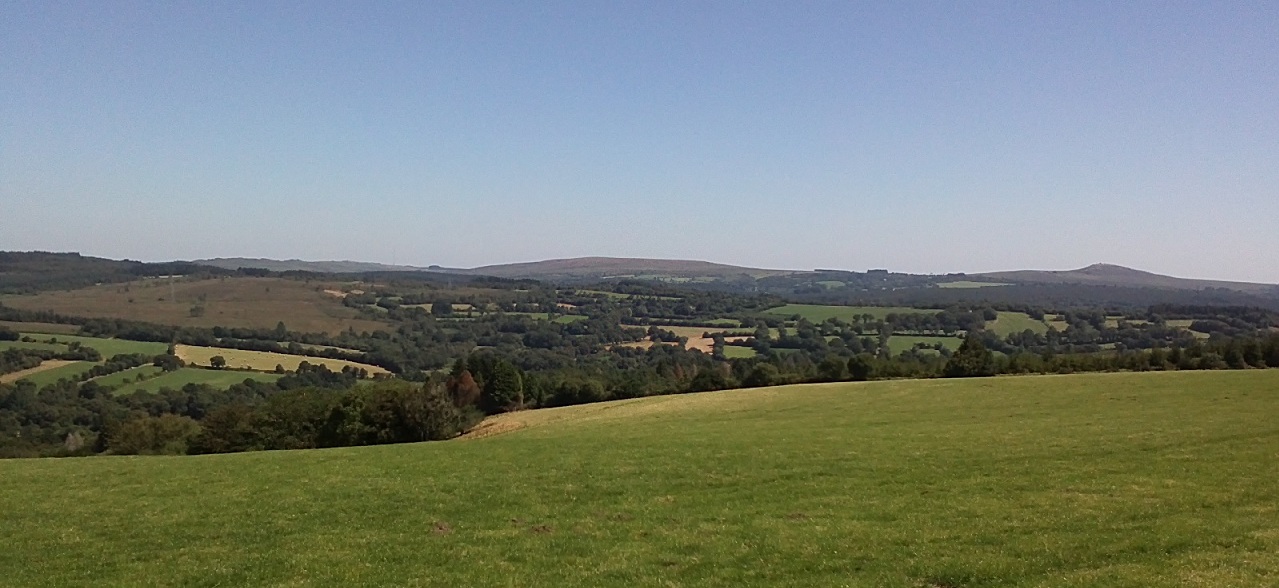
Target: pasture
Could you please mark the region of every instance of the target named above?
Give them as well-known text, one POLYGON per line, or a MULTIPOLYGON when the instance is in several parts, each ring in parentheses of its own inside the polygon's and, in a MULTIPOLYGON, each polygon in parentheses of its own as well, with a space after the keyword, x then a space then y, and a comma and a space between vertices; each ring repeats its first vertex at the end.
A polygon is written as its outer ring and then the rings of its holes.
POLYGON ((358 332, 385 329, 385 324, 363 318, 357 310, 343 306, 341 298, 328 294, 325 290, 340 290, 341 286, 279 278, 228 277, 205 279, 150 279, 120 284, 106 284, 68 291, 45 292, 35 295, 0 295, 0 303, 24 310, 48 310, 71 316, 115 318, 181 326, 204 327, 222 326, 229 327, 274 328, 279 320, 296 331, 337 333, 351 327, 358 332), (202 308, 201 313, 192 312, 195 307, 202 308))
POLYGON ((888 345, 891 352, 895 355, 910 350, 917 344, 921 343, 931 345, 940 343, 945 348, 955 352, 964 340, 959 337, 945 336, 902 335, 893 334, 888 341, 888 345))
POLYGON ((1279 409, 1279 371, 1253 371, 1075 375, 809 385, 658 397, 508 414, 485 423, 489 436, 425 444, 193 457, 112 457, 0 461, 0 535, 9 538, 0 561, 9 586, 125 585, 430 586, 880 586, 896 588, 1001 586, 1086 587, 1268 586, 1279 582, 1279 498, 1273 465, 1279 439, 1272 417, 1279 409))
POLYGON ((268 352, 184 345, 175 345, 175 354, 189 365, 209 366, 212 357, 219 356, 225 359, 227 368, 267 372, 275 370, 277 365, 282 366, 287 371, 295 371, 303 360, 312 365, 323 364, 333 371, 340 371, 347 366, 366 369, 370 375, 389 373, 385 368, 350 361, 268 352))
POLYGON ((56 383, 63 378, 74 378, 90 370, 97 364, 93 362, 83 361, 62 361, 54 360, 44 362, 34 370, 26 370, 22 376, 14 378, 14 374, 8 374, 9 378, 5 382, 24 380, 33 383, 38 387, 42 387, 56 383))
POLYGON ((869 314, 881 320, 890 314, 935 314, 940 311, 902 307, 879 307, 795 304, 789 304, 764 311, 764 314, 782 317, 788 317, 796 315, 815 323, 824 321, 830 318, 835 318, 848 322, 859 320, 862 315, 869 314))
MULTIPOLYGON (((179 389, 188 384, 202 384, 217 388, 228 388, 232 385, 241 383, 248 379, 259 381, 272 382, 280 378, 279 374, 191 368, 182 368, 175 371, 166 373, 141 381, 121 385, 113 393, 117 395, 125 395, 137 392, 157 392, 164 388, 179 389)), ((132 377, 136 379, 137 372, 132 377)))
POLYGON ((1025 313, 1019 312, 999 311, 996 320, 986 323, 986 329, 1002 337, 1015 333, 1020 333, 1028 329, 1038 334, 1045 334, 1049 328, 1048 323, 1040 320, 1035 320, 1025 313))
POLYGON ((92 381, 102 386, 117 387, 127 384, 131 384, 139 380, 158 375, 163 372, 162 368, 152 365, 145 365, 95 378, 92 381))

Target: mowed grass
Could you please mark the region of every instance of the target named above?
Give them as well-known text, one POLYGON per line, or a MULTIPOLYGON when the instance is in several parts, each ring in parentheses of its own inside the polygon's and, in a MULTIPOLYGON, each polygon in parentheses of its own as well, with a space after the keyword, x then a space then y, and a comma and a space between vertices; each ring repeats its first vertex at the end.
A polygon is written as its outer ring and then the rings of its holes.
POLYGON ((869 314, 881 320, 889 314, 935 314, 940 311, 902 307, 870 307, 823 305, 789 304, 766 310, 765 314, 783 317, 798 315, 812 322, 821 322, 831 318, 836 318, 847 322, 859 319, 862 315, 869 314))
POLYGON ((364 319, 356 309, 344 307, 341 298, 325 293, 325 289, 340 290, 343 285, 275 278, 228 277, 205 279, 179 279, 171 283, 165 279, 150 279, 121 284, 106 284, 74 290, 25 295, 0 296, 0 303, 16 308, 31 310, 48 310, 72 316, 115 318, 181 326, 273 328, 282 320, 289 329, 297 331, 337 333, 351 327, 358 332, 388 329, 385 323, 364 319), (191 309, 198 306, 204 309, 201 316, 192 316, 191 309))
POLYGON ((226 368, 262 371, 273 371, 278 364, 288 371, 296 371, 299 365, 304 361, 312 365, 324 364, 332 371, 340 371, 347 366, 366 369, 370 375, 390 373, 383 367, 349 361, 269 352, 208 347, 183 345, 175 345, 175 354, 188 364, 209 367, 211 359, 216 356, 221 356, 226 362, 226 368))
POLYGON ((111 457, 0 461, 0 536, 7 538, 0 560, 7 586, 159 585, 246 586, 879 586, 903 588, 1000 586, 1089 587, 1274 586, 1279 580, 1279 497, 1274 457, 1279 451, 1279 370, 1080 375, 814 385, 670 396, 511 414, 491 422, 492 437, 410 445, 193 457, 111 457))
POLYGON ((1015 333, 1021 333, 1028 329, 1039 334, 1047 333, 1049 327, 1046 322, 1034 319, 1025 313, 1019 312, 999 311, 996 320, 987 323, 986 328, 992 332, 1002 337, 1015 333))
POLYGON ((223 389, 243 382, 247 379, 269 382, 279 379, 282 375, 265 373, 224 370, 216 370, 193 368, 182 368, 143 381, 122 385, 113 392, 117 395, 125 395, 140 391, 157 392, 166 388, 177 390, 188 384, 201 384, 223 389))

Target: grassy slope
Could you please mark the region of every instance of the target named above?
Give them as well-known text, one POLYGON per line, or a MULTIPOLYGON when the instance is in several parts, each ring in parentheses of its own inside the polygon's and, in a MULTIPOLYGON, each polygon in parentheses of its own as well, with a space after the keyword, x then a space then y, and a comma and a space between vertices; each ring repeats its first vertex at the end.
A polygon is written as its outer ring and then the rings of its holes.
POLYGON ((385 324, 361 318, 357 311, 343 306, 340 298, 323 293, 324 289, 340 289, 343 285, 335 283, 308 283, 289 279, 236 277, 199 280, 179 280, 170 285, 169 280, 144 280, 123 284, 107 284, 69 291, 45 292, 35 295, 0 297, 0 303, 17 308, 33 310, 50 310, 68 315, 127 319, 182 326, 208 327, 212 326, 274 328, 279 320, 292 330, 311 332, 321 331, 335 333, 351 327, 358 331, 385 329, 385 324), (201 317, 190 317, 190 308, 200 304, 206 310, 201 317), (176 302, 170 299, 171 293, 176 294, 176 302))
POLYGON ((804 386, 663 397, 507 415, 493 426, 527 425, 521 430, 483 439, 412 445, 198 457, 0 461, 0 535, 7 538, 0 560, 8 585, 113 585, 682 586, 700 585, 809 586, 1258 586, 1279 583, 1279 500, 1274 457, 1279 450, 1279 370, 1211 373, 1114 374, 804 386))
POLYGON ((1002 337, 1015 333, 1020 333, 1028 329, 1036 333, 1043 334, 1047 332, 1049 328, 1048 324, 1043 321, 1035 320, 1025 313, 1005 311, 999 311, 996 320, 988 323, 986 328, 1002 337))

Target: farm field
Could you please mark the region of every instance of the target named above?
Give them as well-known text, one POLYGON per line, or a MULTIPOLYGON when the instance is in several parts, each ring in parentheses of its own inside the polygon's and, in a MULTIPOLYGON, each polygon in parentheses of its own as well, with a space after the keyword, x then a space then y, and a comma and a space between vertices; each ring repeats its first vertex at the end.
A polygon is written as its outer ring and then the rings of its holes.
POLYGON ((553 320, 553 322, 561 324, 567 324, 587 319, 588 317, 584 315, 572 315, 564 314, 558 315, 553 319, 551 319, 549 313, 541 312, 506 312, 505 315, 520 316, 526 316, 535 320, 553 320))
POLYGON ((866 307, 823 305, 788 304, 783 306, 766 310, 764 314, 786 317, 798 315, 812 322, 821 322, 831 318, 836 318, 846 321, 850 321, 865 314, 870 314, 881 320, 889 314, 907 314, 911 313, 934 314, 940 311, 901 307, 866 307))
POLYGON ((10 373, 0 374, 0 384, 5 384, 19 381, 43 372, 48 371, 76 363, 75 361, 63 360, 45 360, 38 366, 10 373))
MULTIPOLYGON (((167 343, 143 342, 111 338, 103 338, 58 334, 32 333, 22 333, 22 335, 35 339, 40 342, 56 339, 57 344, 38 343, 42 349, 66 350, 66 343, 77 342, 86 347, 90 347, 97 350, 105 360, 120 354, 134 354, 155 355, 164 354, 167 350, 167 343)), ((16 343, 15 347, 24 347, 35 348, 36 344, 17 342, 9 342, 16 343)))
POLYGON ((139 382, 123 385, 113 392, 117 395, 125 395, 140 391, 151 392, 157 392, 164 388, 179 389, 188 384, 203 384, 218 388, 227 388, 234 384, 242 383, 246 379, 269 382, 275 381, 282 376, 276 374, 223 370, 214 370, 194 368, 183 368, 167 373, 139 382))
POLYGON ((226 361, 226 367, 232 369, 245 369, 265 372, 274 370, 278 364, 288 371, 295 371, 300 363, 305 361, 312 365, 324 364, 332 371, 339 371, 346 366, 366 369, 370 375, 388 373, 386 369, 376 366, 349 361, 269 352, 183 345, 175 345, 175 354, 189 365, 209 366, 210 359, 216 356, 222 356, 226 361))
POLYGON ((14 538, 0 556, 10 586, 112 585, 725 586, 883 586, 899 588, 981 586, 1268 586, 1279 580, 1279 495, 1272 466, 1279 439, 1271 417, 1279 408, 1279 370, 1253 370, 844 383, 677 395, 508 414, 485 423, 493 436, 425 444, 193 457, 107 457, 0 461, 0 535, 14 538))
POLYGON ((163 371, 162 368, 152 365, 144 365, 124 371, 97 377, 91 381, 103 386, 117 387, 126 384, 125 380, 130 380, 131 383, 141 377, 147 377, 159 374, 163 371))
POLYGON ((947 349, 954 351, 962 344, 963 339, 959 337, 945 336, 901 335, 893 334, 888 341, 888 346, 893 354, 898 354, 911 349, 917 344, 921 343, 928 344, 935 344, 940 343, 947 349))
POLYGON ((756 353, 753 348, 730 345, 725 345, 723 348, 725 357, 732 359, 735 358, 751 358, 756 356, 756 353))
POLYGON ((234 277, 197 280, 176 280, 171 286, 169 280, 151 279, 119 284, 106 284, 68 291, 44 292, 37 295, 0 295, 0 303, 24 310, 48 310, 72 316, 115 318, 181 326, 274 328, 280 320, 289 328, 296 331, 337 333, 350 327, 358 331, 372 331, 386 328, 386 324, 362 318, 357 310, 343 306, 341 298, 325 293, 325 289, 341 289, 337 286, 279 278, 234 277), (204 308, 202 316, 192 316, 191 309, 196 306, 204 308))
MULTIPOLYGON (((43 387, 55 383, 64 378, 75 377, 91 369, 97 363, 85 361, 74 361, 70 362, 57 362, 53 368, 39 370, 17 379, 33 382, 37 387, 43 387)), ((5 380, 9 382, 18 380, 5 380)), ((40 367, 45 367, 44 363, 40 367)))
POLYGON ((1025 313, 1019 312, 999 311, 996 320, 987 323, 986 328, 1002 337, 1015 333, 1020 333, 1028 329, 1039 334, 1047 333, 1049 327, 1046 322, 1034 319, 1025 313))

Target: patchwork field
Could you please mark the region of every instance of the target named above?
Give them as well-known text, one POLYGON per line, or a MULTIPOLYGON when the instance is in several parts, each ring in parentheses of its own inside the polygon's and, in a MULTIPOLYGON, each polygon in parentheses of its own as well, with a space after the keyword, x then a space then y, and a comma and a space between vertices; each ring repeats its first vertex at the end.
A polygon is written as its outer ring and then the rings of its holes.
POLYGON ((1279 370, 1078 375, 814 385, 669 396, 509 414, 485 423, 490 437, 424 444, 196 457, 0 460, 0 536, 9 538, 0 558, 8 586, 128 585, 427 586, 880 586, 900 588, 997 586, 1086 587, 1274 586, 1279 580, 1279 497, 1274 460, 1279 448, 1279 370))
POLYGON ((812 322, 820 322, 831 318, 835 318, 846 321, 851 321, 865 314, 869 314, 880 320, 890 314, 908 314, 913 313, 934 314, 939 311, 902 307, 868 307, 796 304, 788 304, 767 310, 765 314, 784 317, 798 315, 812 322))
POLYGON ((226 367, 230 369, 240 369, 260 371, 273 371, 278 364, 288 371, 295 371, 300 363, 305 361, 312 365, 324 364, 332 371, 338 371, 347 366, 366 369, 370 375, 390 373, 385 369, 377 366, 348 361, 268 352, 182 345, 175 345, 175 354, 187 364, 201 366, 209 366, 213 357, 220 356, 226 360, 226 367))
POLYGON ((29 378, 38 374, 78 363, 80 362, 65 360, 47 360, 35 367, 0 375, 0 384, 12 383, 24 379, 29 378))
POLYGON ((917 344, 921 343, 930 345, 941 343, 943 347, 952 351, 956 350, 962 343, 964 339, 958 337, 936 336, 902 335, 892 335, 888 341, 888 346, 893 354, 898 354, 911 349, 917 344))
POLYGON ((241 383, 248 379, 269 382, 279 379, 281 375, 276 374, 227 370, 216 370, 192 368, 182 368, 180 369, 138 382, 122 385, 113 392, 117 395, 124 395, 140 391, 149 392, 157 392, 164 388, 179 389, 188 384, 202 384, 217 388, 228 388, 232 385, 241 383))
POLYGON ((385 324, 361 318, 357 310, 343 306, 340 298, 324 292, 338 287, 290 279, 234 277, 199 280, 177 280, 171 284, 168 280, 152 279, 120 284, 106 284, 69 291, 51 292, 23 296, 11 295, 0 297, 0 303, 16 308, 31 310, 49 310, 67 315, 126 319, 183 326, 210 327, 214 326, 272 328, 281 320, 288 328, 299 331, 336 333, 350 327, 358 331, 371 331, 386 328, 385 324), (192 313, 194 307, 202 308, 201 313, 192 313))

